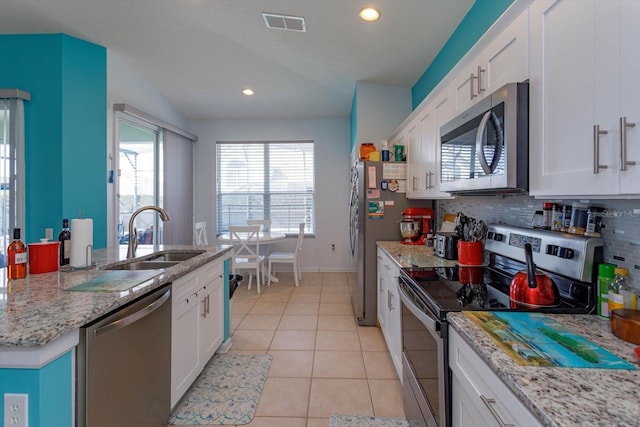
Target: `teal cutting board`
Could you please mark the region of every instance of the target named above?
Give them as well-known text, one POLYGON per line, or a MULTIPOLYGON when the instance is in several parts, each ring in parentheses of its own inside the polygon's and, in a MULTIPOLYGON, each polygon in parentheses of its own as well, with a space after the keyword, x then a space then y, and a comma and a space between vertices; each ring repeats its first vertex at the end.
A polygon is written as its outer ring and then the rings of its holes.
POLYGON ((466 316, 482 329, 484 333, 488 336, 519 365, 530 366, 621 369, 636 370, 635 366, 606 350, 589 340, 567 329, 552 318, 540 313, 518 312, 463 312, 466 316))

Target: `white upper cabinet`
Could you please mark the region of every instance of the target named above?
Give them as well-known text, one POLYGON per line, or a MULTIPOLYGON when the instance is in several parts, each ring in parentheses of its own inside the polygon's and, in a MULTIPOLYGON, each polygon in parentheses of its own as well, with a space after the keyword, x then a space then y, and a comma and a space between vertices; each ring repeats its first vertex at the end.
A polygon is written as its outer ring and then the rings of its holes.
POLYGON ((412 146, 408 154, 407 175, 407 197, 417 199, 421 198, 434 199, 451 198, 450 193, 439 192, 440 172, 440 147, 439 143, 440 135, 439 130, 441 125, 452 117, 450 92, 446 89, 437 95, 424 107, 420 109, 415 117, 408 126, 408 136, 412 146))
POLYGON ((634 53, 640 33, 637 20, 640 15, 640 1, 600 1, 538 0, 530 7, 531 29, 530 63, 531 67, 530 96, 530 194, 537 196, 603 196, 640 193, 640 103, 636 100, 640 90, 640 60, 634 53))
POLYGON ((474 55, 468 66, 455 76, 452 84, 454 105, 453 110, 455 115, 461 113, 480 100, 502 86, 507 83, 525 81, 529 76, 529 25, 528 10, 521 14, 482 51, 474 55))

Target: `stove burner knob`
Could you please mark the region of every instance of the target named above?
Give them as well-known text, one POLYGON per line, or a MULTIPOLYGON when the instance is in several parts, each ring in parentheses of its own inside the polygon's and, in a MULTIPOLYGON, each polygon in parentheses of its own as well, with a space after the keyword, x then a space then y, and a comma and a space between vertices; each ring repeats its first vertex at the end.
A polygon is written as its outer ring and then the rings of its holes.
POLYGON ((501 242, 502 240, 503 242, 504 235, 503 235, 499 233, 494 233, 493 238, 493 240, 501 242))
POLYGON ((547 245, 546 250, 546 254, 554 256, 558 256, 559 248, 558 246, 554 245, 547 245))
POLYGON ((489 231, 487 234, 487 239, 489 240, 493 240, 496 233, 492 231, 489 231))
POLYGON ((574 254, 574 252, 572 249, 563 247, 560 247, 557 254, 558 257, 566 259, 570 259, 573 258, 574 254))

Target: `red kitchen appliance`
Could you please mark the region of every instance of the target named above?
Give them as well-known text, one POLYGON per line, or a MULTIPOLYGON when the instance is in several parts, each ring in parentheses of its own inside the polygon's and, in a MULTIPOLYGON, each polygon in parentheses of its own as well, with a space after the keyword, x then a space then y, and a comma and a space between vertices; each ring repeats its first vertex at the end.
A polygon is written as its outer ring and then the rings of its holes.
POLYGON ((411 245, 425 245, 427 238, 431 231, 431 221, 434 216, 433 210, 429 208, 407 208, 402 213, 403 219, 400 223, 400 228, 403 239, 400 243, 411 245))

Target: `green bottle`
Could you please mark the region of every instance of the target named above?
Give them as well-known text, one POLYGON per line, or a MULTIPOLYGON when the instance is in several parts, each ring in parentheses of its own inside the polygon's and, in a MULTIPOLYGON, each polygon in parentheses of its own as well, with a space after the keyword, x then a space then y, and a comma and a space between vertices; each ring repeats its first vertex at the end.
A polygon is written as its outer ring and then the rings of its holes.
POLYGON ((608 302, 608 294, 611 285, 615 279, 615 273, 616 265, 607 263, 601 263, 598 267, 598 299, 597 314, 603 317, 610 317, 608 302))

